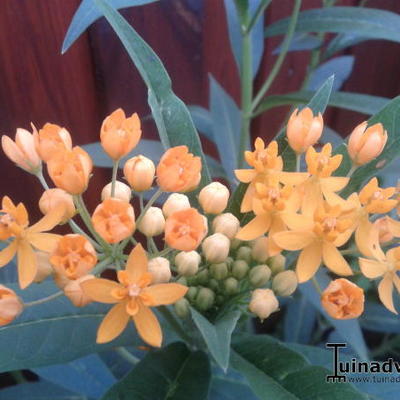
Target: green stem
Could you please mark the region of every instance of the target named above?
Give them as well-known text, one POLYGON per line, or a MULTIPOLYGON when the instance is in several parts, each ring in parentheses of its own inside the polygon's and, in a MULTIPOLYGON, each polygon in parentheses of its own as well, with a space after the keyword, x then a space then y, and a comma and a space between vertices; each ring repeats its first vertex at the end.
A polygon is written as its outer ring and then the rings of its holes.
POLYGON ((138 226, 143 217, 146 213, 147 211, 155 202, 162 193, 162 189, 161 191, 160 187, 150 199, 142 211, 140 215, 136 221, 136 226, 138 226))
POLYGON ((143 194, 141 191, 139 194, 139 200, 140 210, 141 214, 144 208, 144 203, 143 194))
POLYGON ((301 162, 301 154, 297 154, 296 152, 296 172, 300 172, 301 162))
POLYGON ((123 347, 117 347, 115 350, 120 356, 130 363, 130 364, 135 365, 139 362, 140 362, 140 359, 134 356, 133 354, 123 347))
POLYGON ((112 264, 113 260, 111 257, 108 257, 102 261, 98 263, 91 273, 94 275, 98 275, 102 273, 108 266, 112 264))
POLYGON ((359 166, 357 166, 353 164, 352 165, 352 166, 348 172, 346 176, 347 177, 351 177, 358 167, 359 166))
POLYGON ((115 189, 117 176, 119 165, 120 160, 119 159, 113 162, 112 176, 111 189, 111 197, 114 197, 115 193, 115 189))
POLYGON ((58 291, 60 292, 57 292, 44 298, 40 299, 25 303, 24 304, 25 307, 30 307, 36 305, 42 304, 44 303, 52 300, 63 295, 65 293, 62 291, 58 291))
POLYGON ((192 341, 191 337, 186 333, 180 324, 175 318, 174 316, 166 306, 159 306, 158 309, 159 311, 168 323, 170 326, 181 338, 182 339, 188 343, 191 343, 192 341))
POLYGON ((49 187, 43 175, 42 168, 36 175, 36 176, 42 185, 45 190, 48 190, 49 188, 49 187))
POLYGON ((255 25, 259 18, 261 14, 262 14, 272 1, 273 0, 265 0, 261 1, 257 9, 246 28, 245 29, 244 33, 250 33, 254 25, 255 25))
POLYGON ((320 286, 315 277, 314 275, 312 278, 312 282, 314 286, 320 295, 322 295, 322 290, 320 286))

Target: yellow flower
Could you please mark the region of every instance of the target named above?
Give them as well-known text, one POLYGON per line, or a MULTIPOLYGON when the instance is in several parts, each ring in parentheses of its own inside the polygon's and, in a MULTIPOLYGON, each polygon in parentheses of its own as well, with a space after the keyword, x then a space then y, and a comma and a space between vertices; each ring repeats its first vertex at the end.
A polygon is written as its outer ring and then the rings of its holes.
POLYGON ((399 293, 400 291, 400 280, 396 272, 400 269, 400 247, 389 249, 381 259, 374 259, 359 258, 359 263, 361 271, 369 279, 382 278, 378 286, 378 293, 381 301, 387 309, 397 314, 397 312, 394 307, 393 300, 393 285, 399 293))
POLYGON ((125 270, 118 272, 118 283, 110 280, 99 278, 88 280, 80 284, 86 295, 94 300, 102 303, 115 304, 107 314, 99 327, 97 335, 97 343, 109 342, 119 336, 126 327, 131 317, 141 338, 147 343, 156 347, 160 347, 162 342, 162 332, 158 320, 150 308, 155 306, 173 304, 185 295, 189 288, 176 283, 168 283, 151 285, 152 275, 148 271, 148 261, 146 253, 139 243, 130 253, 125 270))
POLYGON ((23 289, 30 285, 36 276, 38 266, 37 258, 33 248, 46 252, 51 252, 56 245, 59 235, 48 233, 42 233, 52 229, 61 222, 64 214, 64 207, 58 207, 46 215, 35 224, 29 227, 28 215, 26 209, 22 203, 15 206, 9 198, 5 196, 2 201, 2 208, 0 211, 0 233, 1 239, 14 238, 14 240, 4 249, 0 253, 0 267, 4 266, 10 262, 17 253, 18 259, 18 274, 20 287, 23 289))
POLYGON ((296 270, 299 282, 302 283, 312 278, 318 269, 322 262, 333 272, 339 275, 352 275, 352 271, 347 262, 337 248, 346 243, 349 239, 353 231, 354 221, 354 216, 351 211, 344 210, 338 205, 332 206, 325 202, 321 202, 315 210, 312 216, 295 214, 283 214, 282 216, 286 224, 292 231, 281 232, 274 235, 274 239, 278 246, 284 249, 292 251, 301 250, 297 263, 296 270))

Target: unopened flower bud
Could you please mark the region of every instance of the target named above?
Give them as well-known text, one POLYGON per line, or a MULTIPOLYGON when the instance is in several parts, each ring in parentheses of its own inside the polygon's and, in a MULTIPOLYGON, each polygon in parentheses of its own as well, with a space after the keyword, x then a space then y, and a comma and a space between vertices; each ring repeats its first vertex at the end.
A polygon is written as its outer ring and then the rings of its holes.
POLYGON ((230 246, 232 250, 235 250, 240 247, 243 242, 240 240, 235 238, 231 240, 231 246, 230 246))
POLYGON ((112 182, 111 182, 104 186, 104 187, 101 194, 101 200, 103 201, 111 197, 114 197, 126 202, 130 202, 131 198, 131 188, 127 185, 124 183, 120 181, 116 181, 115 184, 114 196, 111 196, 112 182))
POLYGON ((212 264, 210 267, 210 272, 213 277, 218 280, 222 280, 226 278, 228 274, 228 268, 226 263, 219 263, 217 264, 212 264))
POLYGON ((188 286, 188 283, 186 278, 182 276, 180 277, 176 280, 176 283, 178 283, 185 286, 188 286))
POLYGON ((313 116, 313 112, 308 106, 299 112, 297 108, 292 114, 287 125, 287 137, 290 147, 298 154, 304 153, 309 147, 314 145, 319 139, 323 130, 323 119, 320 112, 317 116, 313 116))
POLYGON ((59 206, 63 206, 65 210, 63 218, 61 223, 65 223, 71 218, 75 215, 76 211, 72 196, 68 193, 62 189, 56 188, 45 190, 39 200, 39 207, 42 213, 45 215, 52 211, 59 206))
POLYGON ((0 326, 6 325, 12 322, 16 317, 20 315, 23 310, 23 304, 19 298, 14 291, 10 289, 5 286, 0 284, 0 326))
POLYGON ((198 271, 201 260, 201 256, 195 251, 191 251, 189 252, 181 252, 176 255, 175 260, 175 265, 177 266, 177 270, 180 275, 187 276, 191 276, 195 275, 198 271))
POLYGON ((237 251, 236 256, 236 260, 242 260, 248 262, 246 263, 251 263, 252 259, 252 250, 250 247, 246 246, 241 246, 237 251))
POLYGON ((268 264, 270 268, 273 275, 274 275, 284 270, 286 261, 286 259, 283 255, 279 254, 277 255, 272 257, 268 259, 268 264))
POLYGON ((271 314, 279 309, 279 303, 274 293, 271 289, 257 289, 252 292, 251 300, 249 306, 249 310, 256 315, 262 320, 264 320, 270 316, 271 314))
POLYGON ((232 268, 233 263, 234 261, 232 257, 227 257, 225 261, 226 265, 227 263, 228 269, 229 270, 233 269, 232 268))
POLYGON ((196 276, 197 283, 201 285, 206 285, 209 280, 209 272, 207 269, 203 269, 205 270, 200 271, 196 276))
POLYGON ((239 280, 243 279, 247 274, 249 270, 249 266, 247 262, 243 260, 237 260, 233 262, 232 267, 232 273, 233 277, 239 280))
POLYGON ((216 233, 206 238, 203 242, 202 247, 203 253, 207 261, 213 263, 220 263, 224 261, 228 257, 230 248, 230 242, 228 238, 224 235, 220 233, 216 233))
POLYGON ((268 281, 269 280, 271 275, 271 271, 269 267, 266 265, 259 265, 252 268, 249 273, 249 278, 250 282, 253 287, 261 287, 265 285, 268 281))
POLYGON ((177 193, 172 193, 167 199, 164 204, 162 208, 165 217, 167 218, 172 214, 178 211, 179 211, 191 208, 189 200, 187 196, 183 194, 177 193))
POLYGON ((123 169, 125 177, 132 189, 138 192, 148 191, 152 186, 155 174, 155 166, 152 160, 142 155, 139 155, 129 159, 125 164, 123 169))
POLYGON ((240 225, 239 221, 233 214, 229 213, 225 213, 216 217, 213 221, 212 225, 214 233, 221 233, 228 237, 229 239, 233 239, 236 235, 239 229, 240 225))
POLYGON ((150 207, 146 212, 143 217, 140 221, 137 226, 138 230, 142 233, 147 237, 151 237, 159 235, 164 231, 165 225, 165 219, 161 209, 157 207, 150 207))
POLYGON ((233 295, 237 294, 239 290, 239 285, 238 281, 234 278, 232 277, 228 277, 230 278, 225 279, 224 284, 224 290, 225 294, 230 296, 233 295))
POLYGON ((152 282, 153 284, 162 283, 166 283, 170 281, 171 277, 170 263, 167 258, 161 257, 157 257, 152 259, 148 261, 148 272, 152 274, 153 278, 152 282))
POLYGON ((50 262, 50 255, 47 253, 40 251, 36 251, 35 254, 36 254, 37 262, 37 272, 35 277, 33 281, 36 283, 39 283, 46 279, 46 278, 54 272, 53 268, 50 262))
POLYGON ((92 299, 86 295, 82 289, 80 284, 85 281, 96 278, 92 275, 86 275, 77 279, 69 281, 63 288, 65 296, 69 298, 72 303, 77 307, 83 307, 92 302, 92 299))
POLYGON ((174 308, 176 313, 178 317, 183 319, 187 318, 189 314, 190 306, 188 300, 185 298, 181 298, 174 304, 174 308))
POLYGON ((287 270, 277 274, 272 281, 272 288, 276 295, 281 296, 289 296, 293 294, 297 287, 298 283, 297 277, 295 272, 291 270, 287 270))
POLYGON ((229 192, 228 188, 224 185, 218 182, 212 182, 201 190, 199 194, 199 202, 201 206, 205 213, 210 214, 219 214, 224 211, 227 206, 229 197, 229 192))
POLYGON ((209 309, 213 306, 215 299, 215 294, 212 290, 208 288, 203 287, 201 288, 200 288, 197 294, 195 304, 198 309, 202 311, 205 311, 209 309))
POLYGON ((252 257, 255 261, 263 263, 266 262, 269 256, 268 251, 268 238, 263 236, 264 237, 260 237, 254 241, 252 248, 252 257))
POLYGON ((211 290, 215 291, 218 291, 219 289, 219 281, 216 279, 212 278, 211 280, 210 278, 207 284, 207 288, 208 286, 211 290))
POLYGON ((198 290, 198 288, 193 286, 191 287, 189 287, 188 292, 187 290, 186 296, 189 301, 194 302, 197 296, 198 290))
POLYGON ((367 122, 365 121, 357 126, 350 135, 348 143, 348 153, 354 164, 359 166, 370 162, 381 154, 386 143, 388 136, 381 123, 375 124, 367 128, 367 122))

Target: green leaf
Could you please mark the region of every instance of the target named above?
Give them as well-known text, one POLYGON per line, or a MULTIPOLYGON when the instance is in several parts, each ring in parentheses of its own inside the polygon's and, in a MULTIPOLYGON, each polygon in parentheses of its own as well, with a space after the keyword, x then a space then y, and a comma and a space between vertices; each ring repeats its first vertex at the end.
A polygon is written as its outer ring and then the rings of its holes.
MULTIPOLYGON (((102 16, 101 12, 95 7, 93 0, 83 0, 74 15, 63 42, 62 49, 62 53, 65 53, 68 49, 87 28, 94 22, 102 16)), ((119 9, 134 6, 138 6, 148 4, 159 0, 107 0, 115 9, 119 9)))
POLYGON ((134 368, 128 375, 110 389, 110 390, 101 400, 121 400, 125 399, 156 400, 207 400, 211 376, 210 365, 206 354, 200 351, 192 352, 182 343, 174 343, 160 350, 151 352, 141 361, 134 368))
POLYGON ((236 400, 240 399, 247 400, 258 400, 258 397, 255 396, 249 386, 244 382, 234 380, 227 377, 218 376, 220 377, 213 377, 210 390, 209 400, 236 400))
POLYGON ((199 330, 211 354, 219 366, 225 371, 227 370, 229 363, 230 346, 231 338, 234 329, 240 316, 240 311, 235 311, 228 313, 218 320, 217 320, 215 324, 211 324, 208 320, 195 310, 196 309, 191 308, 192 319, 199 330))
MULTIPOLYGON (((400 31, 398 28, 400 25, 400 16, 392 12, 378 9, 354 7, 327 7, 302 11, 299 15, 296 27, 296 32, 325 32, 348 33, 374 39, 384 39, 397 42, 400 42, 400 31)), ((288 28, 289 22, 289 18, 284 18, 268 26, 265 32, 265 36, 268 37, 284 34, 288 28)))
POLYGON ((191 152, 202 158, 203 166, 201 186, 211 181, 204 154, 202 150, 200 140, 187 107, 172 91, 170 78, 161 61, 151 48, 147 44, 119 13, 109 4, 104 0, 94 0, 96 5, 106 18, 120 39, 138 70, 148 89, 148 100, 160 137, 162 143, 165 148, 184 144, 187 145, 191 152))
MULTIPOLYGON (((375 114, 385 106, 390 100, 387 98, 356 93, 342 92, 332 92, 328 104, 330 106, 349 110, 371 115, 375 114)), ((314 92, 310 91, 300 91, 282 95, 272 95, 264 99, 257 110, 257 114, 258 114, 272 108, 284 105, 293 104, 295 105, 307 103, 313 96, 314 92)))
POLYGON ((194 123, 198 131, 199 131, 209 140, 213 142, 215 141, 212 130, 212 122, 211 115, 210 111, 203 107, 196 105, 189 105, 188 108, 192 117, 194 123))
POLYGON ((339 34, 334 37, 328 44, 328 45, 323 53, 323 59, 327 59, 331 57, 336 53, 348 47, 353 46, 360 43, 371 39, 372 38, 367 38, 356 35, 350 33, 348 34, 339 34))
MULTIPOLYGON (((292 39, 288 48, 288 52, 308 50, 312 50, 318 48, 322 45, 323 41, 315 35, 307 34, 295 34, 292 39)), ((272 51, 273 55, 281 53, 281 45, 280 45, 272 51)))

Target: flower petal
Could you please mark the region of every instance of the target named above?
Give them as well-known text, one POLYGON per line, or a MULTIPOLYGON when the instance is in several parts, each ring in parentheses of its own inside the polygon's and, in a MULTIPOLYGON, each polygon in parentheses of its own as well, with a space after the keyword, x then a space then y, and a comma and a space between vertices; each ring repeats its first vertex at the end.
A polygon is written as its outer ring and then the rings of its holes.
POLYGON ((148 295, 151 297, 151 306, 166 305, 172 304, 184 296, 188 290, 188 287, 177 283, 165 283, 161 284, 157 284, 147 287, 142 290, 141 294, 148 295))
POLYGON ((0 251, 0 267, 2 267, 6 265, 12 260, 16 253, 17 249, 17 242, 15 239, 14 241, 7 246, 7 247, 0 251))
POLYGON ((140 303, 138 312, 133 318, 137 330, 140 336, 144 341, 152 346, 156 347, 160 347, 162 342, 162 333, 160 325, 155 315, 151 310, 151 309, 141 304, 140 303))
POLYGON ((126 327, 130 317, 126 310, 126 305, 124 301, 112 307, 106 315, 100 325, 98 329, 96 343, 105 343, 111 341, 121 334, 126 327))
POLYGON ((360 221, 359 225, 356 230, 355 235, 355 241, 357 246, 360 251, 364 256, 372 258, 383 259, 384 255, 379 245, 379 236, 377 230, 374 235, 373 224, 368 220, 367 216, 360 221))
POLYGON ((281 216, 282 219, 288 227, 289 229, 294 230, 303 230, 312 229, 314 223, 313 219, 309 216, 295 213, 282 213, 281 216))
POLYGON ((241 207, 240 211, 243 213, 248 212, 252 210, 252 203, 255 192, 255 187, 254 183, 250 183, 248 187, 247 188, 242 200, 241 207))
POLYGON ((288 172, 280 171, 274 173, 274 177, 278 177, 276 178, 281 182, 286 185, 295 186, 301 184, 309 177, 309 173, 301 172, 288 172))
POLYGON ((313 277, 318 269, 321 263, 322 257, 322 248, 321 243, 316 241, 311 244, 303 249, 299 255, 296 267, 296 271, 299 283, 302 283, 307 281, 313 277))
POLYGON ((390 311, 396 314, 398 314, 394 306, 393 301, 393 284, 392 277, 388 274, 384 276, 384 277, 381 281, 378 286, 378 291, 379 297, 384 306, 390 311))
POLYGON ((237 239, 248 241, 255 239, 259 237, 269 230, 271 223, 271 218, 269 214, 265 214, 257 216, 246 225, 240 229, 236 236, 237 239))
POLYGON ((254 169, 239 169, 234 171, 236 177, 240 182, 247 183, 251 182, 255 177, 256 177, 257 173, 254 169))
POLYGON ((330 270, 338 275, 344 276, 348 276, 353 274, 351 269, 347 262, 341 254, 339 250, 330 242, 324 241, 322 249, 323 262, 330 270))
POLYGON ((268 254, 272 257, 278 254, 282 251, 282 248, 274 241, 273 236, 277 233, 281 232, 286 231, 286 227, 280 215, 273 215, 271 226, 269 232, 268 248, 268 254))
POLYGON ((127 261, 126 270, 132 282, 136 282, 147 272, 148 264, 148 259, 145 250, 139 242, 134 248, 131 252, 127 261))
POLYGON ((114 281, 106 279, 100 278, 95 278, 81 282, 80 286, 85 294, 93 300, 98 302, 112 304, 119 302, 120 300, 116 299, 111 293, 113 290, 117 290, 123 288, 123 286, 114 281))
POLYGON ((363 275, 368 278, 370 279, 374 279, 378 277, 383 276, 387 270, 387 266, 383 263, 379 261, 375 260, 372 260, 364 258, 359 258, 359 263, 360 269, 363 275))
POLYGON ((315 234, 309 231, 288 231, 286 232, 282 232, 275 234, 273 238, 277 245, 284 249, 294 251, 302 249, 306 247, 312 243, 316 239, 315 234))
POLYGON ((331 192, 337 192, 343 189, 348 183, 350 178, 348 177, 328 177, 324 178, 320 178, 320 183, 323 194, 331 192))
POLYGON ((55 249, 57 245, 59 240, 62 236, 60 235, 49 233, 30 233, 32 234, 28 234, 28 241, 36 248, 42 251, 50 253, 55 249))
POLYGON ((319 181, 314 180, 308 181, 304 184, 304 196, 302 201, 302 205, 301 209, 303 214, 308 215, 313 215, 314 211, 318 205, 323 199, 322 192, 320 186, 319 181))
POLYGON ((51 230, 52 229, 61 222, 64 216, 65 212, 65 206, 60 205, 51 211, 47 214, 35 224, 28 228, 26 232, 33 233, 37 233, 51 230))
POLYGON ((32 283, 36 275, 38 266, 37 263, 37 258, 35 253, 28 241, 24 240, 19 240, 18 245, 17 253, 18 257, 18 272, 19 282, 21 289, 24 289, 32 283))

